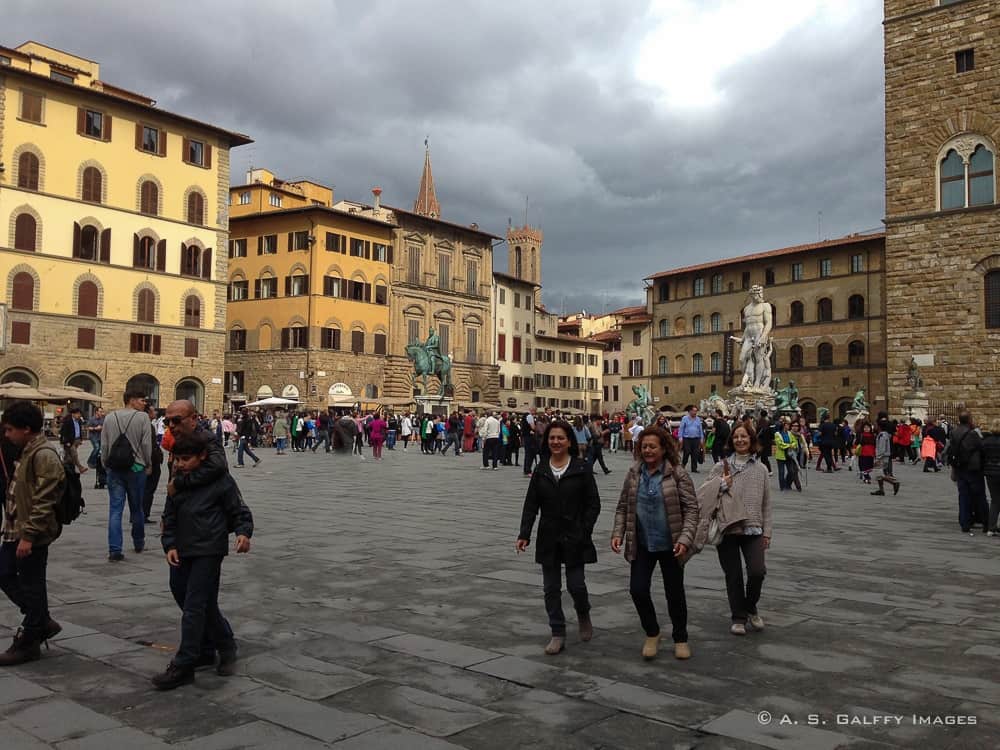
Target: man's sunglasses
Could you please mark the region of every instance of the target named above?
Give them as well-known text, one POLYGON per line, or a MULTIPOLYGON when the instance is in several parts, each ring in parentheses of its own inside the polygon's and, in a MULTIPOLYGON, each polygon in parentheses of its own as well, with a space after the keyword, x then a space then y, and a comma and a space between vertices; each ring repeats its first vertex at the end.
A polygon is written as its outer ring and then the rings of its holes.
POLYGON ((173 425, 178 425, 182 423, 188 417, 174 416, 165 418, 166 423, 173 425))

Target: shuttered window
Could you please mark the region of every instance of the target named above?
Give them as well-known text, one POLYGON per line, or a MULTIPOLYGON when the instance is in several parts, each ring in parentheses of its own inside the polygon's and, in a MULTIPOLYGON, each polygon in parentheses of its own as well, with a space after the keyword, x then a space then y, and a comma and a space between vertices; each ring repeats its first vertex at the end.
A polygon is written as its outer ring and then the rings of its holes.
POLYGON ((140 212, 149 215, 158 215, 159 191, 157 184, 149 180, 142 182, 140 189, 140 212))
POLYGON ((84 169, 82 177, 82 200, 97 203, 102 203, 102 192, 103 178, 100 170, 95 167, 88 167, 84 169))
POLYGON ((30 345, 30 323, 26 322, 14 321, 11 324, 11 343, 30 345))
POLYGON ((96 332, 94 328, 79 328, 77 336, 77 348, 91 350, 95 349, 96 339, 96 332))
POLYGON ((34 300, 35 284, 33 276, 26 272, 21 272, 13 276, 11 306, 13 310, 34 310, 34 300))
POLYGON ((351 337, 352 339, 351 351, 355 353, 364 353, 365 349, 365 333, 362 331, 352 331, 351 337))
POLYGON ((341 346, 341 330, 334 328, 321 328, 321 340, 320 344, 321 348, 325 349, 340 350, 341 346))
POLYGON ((197 358, 199 355, 199 340, 196 338, 184 338, 184 356, 187 358, 197 358))
POLYGON ((80 284, 78 291, 77 315, 81 317, 97 317, 98 311, 98 288, 92 281, 85 281, 80 284))
POLYGON ((15 222, 15 240, 14 245, 15 249, 32 252, 36 251, 36 244, 37 222, 31 214, 23 213, 17 216, 15 222))
POLYGON ((380 333, 376 333, 374 336, 374 353, 378 355, 385 355, 387 352, 387 335, 380 333))
POLYGON ((39 159, 35 154, 28 152, 24 152, 19 156, 18 163, 18 187, 26 189, 39 190, 39 159))
POLYGON ((155 323, 155 296, 152 290, 148 289, 141 289, 137 296, 137 307, 136 318, 137 322, 150 323, 155 323))

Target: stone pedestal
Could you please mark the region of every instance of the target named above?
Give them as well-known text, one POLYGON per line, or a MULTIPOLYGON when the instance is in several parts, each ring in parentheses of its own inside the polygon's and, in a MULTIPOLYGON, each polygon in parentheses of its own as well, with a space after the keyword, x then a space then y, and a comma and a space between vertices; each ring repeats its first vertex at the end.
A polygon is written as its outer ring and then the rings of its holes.
POLYGON ((440 397, 429 395, 419 395, 414 397, 417 407, 417 414, 430 414, 438 416, 446 416, 451 413, 452 407, 453 399, 448 397, 440 397))
POLYGON ((850 409, 846 412, 844 417, 849 425, 853 428, 854 424, 860 419, 865 419, 866 421, 869 417, 869 412, 865 410, 850 409))
POLYGON ((749 412, 757 416, 762 410, 772 415, 775 405, 775 393, 769 388, 745 388, 741 386, 728 391, 728 401, 731 413, 737 416, 741 416, 749 412))
POLYGON ((903 393, 902 409, 903 415, 908 418, 914 418, 918 419, 922 422, 926 421, 929 414, 929 400, 925 392, 916 390, 908 391, 903 393))

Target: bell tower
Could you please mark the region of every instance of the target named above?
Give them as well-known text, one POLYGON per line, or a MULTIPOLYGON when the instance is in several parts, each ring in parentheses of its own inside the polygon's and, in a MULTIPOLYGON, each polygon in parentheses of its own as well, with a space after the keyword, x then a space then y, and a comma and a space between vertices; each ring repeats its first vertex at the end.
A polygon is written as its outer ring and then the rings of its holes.
POLYGON ((519 227, 508 227, 507 235, 508 253, 508 275, 541 286, 541 251, 543 240, 543 233, 541 229, 526 225, 519 227))

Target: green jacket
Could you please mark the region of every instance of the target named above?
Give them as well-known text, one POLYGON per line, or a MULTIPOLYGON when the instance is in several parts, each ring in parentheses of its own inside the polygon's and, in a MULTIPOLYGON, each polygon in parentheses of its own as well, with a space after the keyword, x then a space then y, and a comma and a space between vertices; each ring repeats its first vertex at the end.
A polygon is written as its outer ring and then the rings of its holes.
POLYGON ((14 497, 16 508, 15 530, 20 539, 26 540, 37 546, 47 545, 60 536, 62 528, 57 516, 57 506, 62 497, 65 481, 65 470, 57 451, 48 445, 45 436, 40 434, 25 446, 14 473, 14 497))

